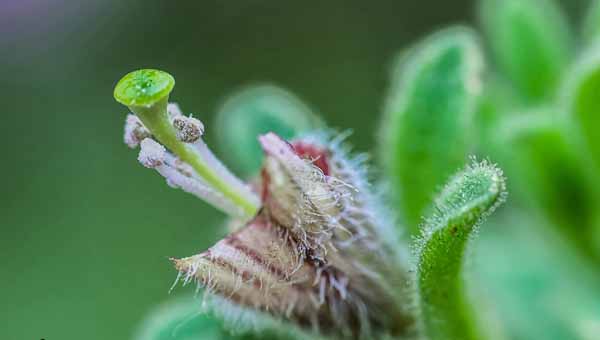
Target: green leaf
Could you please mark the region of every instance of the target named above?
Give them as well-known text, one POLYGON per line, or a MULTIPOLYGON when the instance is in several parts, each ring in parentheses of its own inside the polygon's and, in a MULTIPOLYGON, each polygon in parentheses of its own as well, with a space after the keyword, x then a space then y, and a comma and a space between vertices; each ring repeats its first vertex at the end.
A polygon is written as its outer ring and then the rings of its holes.
POLYGON ((455 27, 434 34, 412 48, 399 58, 392 76, 392 82, 382 123, 380 153, 399 199, 403 216, 413 232, 417 232, 417 227, 436 190, 441 186, 448 177, 464 164, 468 154, 470 142, 469 131, 481 92, 481 77, 483 62, 477 36, 469 28, 455 27))
POLYGON ((217 136, 224 156, 232 167, 246 175, 254 175, 260 167, 263 155, 257 137, 262 134, 269 132, 273 132, 287 140, 305 132, 322 127, 322 123, 309 107, 291 93, 281 88, 270 85, 255 85, 243 89, 231 95, 219 110, 216 123, 217 136))
POLYGON ((474 290, 473 299, 478 298, 478 314, 481 313, 481 297, 493 308, 493 314, 498 318, 507 339, 536 339, 553 340, 576 339, 596 339, 600 325, 600 316, 597 312, 597 303, 600 299, 600 293, 597 288, 600 284, 596 266, 592 266, 566 243, 563 236, 551 228, 544 219, 530 209, 522 210, 515 205, 514 195, 511 190, 511 203, 486 221, 486 228, 482 229, 477 242, 473 246, 473 250, 477 255, 477 260, 472 262, 469 286, 474 290))
POLYGON ((584 22, 583 33, 584 39, 589 42, 594 40, 600 38, 600 0, 595 0, 588 11, 584 22))
POLYGON ((563 69, 569 61, 570 52, 572 48, 570 33, 565 15, 552 0, 481 0, 480 15, 483 27, 486 33, 496 61, 509 79, 513 81, 524 95, 524 99, 531 99, 536 100, 546 97, 552 93, 563 69))
POLYGON ((577 134, 582 136, 593 158, 600 164, 600 42, 583 54, 569 73, 570 77, 567 81, 565 91, 568 110, 572 118, 576 123, 578 129, 577 134))
POLYGON ((514 179, 513 191, 528 206, 540 209, 551 223, 561 231, 563 236, 575 243, 578 248, 589 256, 596 257, 594 246, 590 237, 598 217, 599 191, 594 179, 593 169, 570 136, 567 123, 555 114, 551 108, 539 108, 523 113, 513 114, 507 117, 503 123, 498 126, 497 133, 499 149, 508 174, 514 179))
POLYGON ((134 338, 136 340, 195 340, 199 339, 208 340, 306 340, 310 339, 325 340, 317 335, 300 330, 296 326, 281 320, 276 319, 262 312, 235 305, 224 299, 208 295, 203 299, 191 296, 186 296, 166 302, 151 311, 141 324, 134 338))
POLYGON ((477 143, 477 154, 490 155, 494 153, 494 142, 497 132, 497 125, 504 117, 505 112, 513 108, 516 103, 518 103, 517 96, 512 86, 506 81, 497 75, 488 75, 485 82, 482 97, 475 118, 476 130, 478 134, 477 143))
POLYGON ((481 339, 465 289, 464 267, 468 242, 472 239, 483 219, 493 211, 506 197, 505 180, 500 170, 486 162, 472 164, 452 179, 436 200, 434 215, 427 220, 422 228, 422 235, 417 245, 417 288, 424 333, 432 340, 459 340, 481 339))
POLYGON ((221 321, 209 315, 201 313, 201 300, 195 298, 191 296, 186 297, 173 300, 162 304, 150 312, 141 324, 137 333, 134 338, 137 340, 192 340, 200 338, 207 340, 215 340, 222 339, 223 330, 221 321))
POLYGON ((297 325, 282 319, 276 318, 265 312, 257 310, 251 307, 246 307, 235 304, 224 298, 214 295, 209 295, 205 297, 204 306, 204 312, 209 313, 223 322, 224 334, 223 339, 242 340, 327 340, 314 332, 302 329, 300 329, 297 325))

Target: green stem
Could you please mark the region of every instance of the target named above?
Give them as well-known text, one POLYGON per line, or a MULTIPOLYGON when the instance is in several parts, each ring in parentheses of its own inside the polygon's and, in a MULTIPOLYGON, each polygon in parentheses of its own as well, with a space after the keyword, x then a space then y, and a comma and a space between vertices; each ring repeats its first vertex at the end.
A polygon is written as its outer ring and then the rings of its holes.
POLYGON ((168 97, 149 107, 129 106, 130 110, 137 115, 145 126, 150 130, 157 140, 168 148, 174 153, 183 161, 189 164, 205 182, 218 191, 235 204, 243 209, 246 214, 250 217, 255 215, 259 207, 255 203, 243 196, 240 192, 233 188, 202 159, 199 154, 188 145, 180 141, 176 136, 176 131, 168 118, 167 107, 168 97))

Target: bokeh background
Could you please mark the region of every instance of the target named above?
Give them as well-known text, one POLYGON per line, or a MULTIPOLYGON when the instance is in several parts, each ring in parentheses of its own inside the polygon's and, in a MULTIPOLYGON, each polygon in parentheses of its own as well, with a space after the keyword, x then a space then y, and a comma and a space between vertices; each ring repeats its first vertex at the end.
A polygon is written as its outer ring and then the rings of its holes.
MULTIPOLYGON (((122 143, 122 129, 126 110, 111 98, 116 81, 128 71, 145 67, 161 68, 174 75, 178 84, 171 98, 206 122, 208 143, 214 143, 213 114, 226 96, 241 86, 259 81, 276 83, 294 92, 318 111, 329 125, 355 131, 350 140, 360 152, 373 149, 391 61, 404 47, 433 30, 454 23, 475 23, 474 1, 288 1, 260 0, 232 1, 0 0, 0 138, 3 148, 0 160, 0 234, 0 339, 129 339, 149 308, 188 290, 180 287, 169 296, 168 291, 176 274, 167 259, 197 253, 213 243, 222 233, 223 215, 193 197, 169 188, 159 176, 142 168, 135 160, 137 154, 122 143)), ((587 0, 566 0, 561 3, 573 17, 587 5, 587 0)), ((495 236, 513 242, 506 234, 494 229, 495 236)), ((489 247, 479 246, 483 258, 506 250, 486 255, 489 247)))

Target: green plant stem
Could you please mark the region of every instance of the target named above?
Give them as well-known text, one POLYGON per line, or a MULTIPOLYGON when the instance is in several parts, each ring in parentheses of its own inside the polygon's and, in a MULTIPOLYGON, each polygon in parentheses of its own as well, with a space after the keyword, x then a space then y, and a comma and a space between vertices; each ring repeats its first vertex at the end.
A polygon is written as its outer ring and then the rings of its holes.
POLYGON ((240 192, 233 188, 225 181, 210 167, 201 158, 190 146, 178 140, 176 136, 176 131, 169 120, 167 110, 167 97, 150 106, 129 106, 130 110, 136 114, 142 122, 162 144, 178 155, 180 159, 189 164, 203 179, 208 184, 221 193, 235 204, 242 208, 249 217, 254 216, 258 209, 257 205, 243 196, 240 192))

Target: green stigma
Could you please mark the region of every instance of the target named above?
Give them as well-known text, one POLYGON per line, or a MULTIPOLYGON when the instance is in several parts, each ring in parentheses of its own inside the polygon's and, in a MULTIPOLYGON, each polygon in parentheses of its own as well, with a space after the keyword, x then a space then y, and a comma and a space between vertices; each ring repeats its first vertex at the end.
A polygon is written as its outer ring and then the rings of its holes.
POLYGON ((147 107, 153 105, 162 100, 168 97, 170 93, 174 88, 175 82, 174 78, 166 72, 153 69, 141 69, 129 73, 122 78, 117 84, 114 90, 114 97, 120 103, 127 106, 140 106, 147 107))

